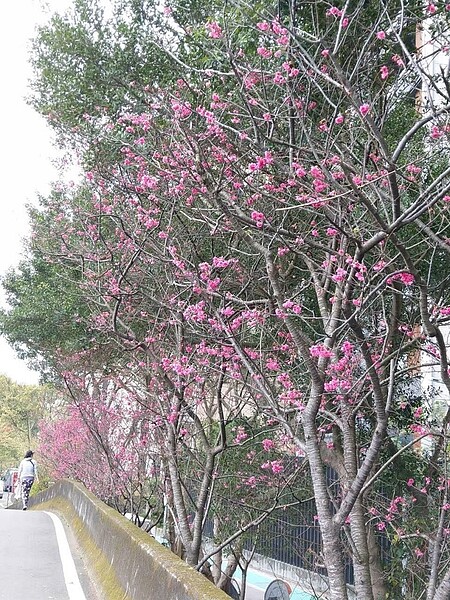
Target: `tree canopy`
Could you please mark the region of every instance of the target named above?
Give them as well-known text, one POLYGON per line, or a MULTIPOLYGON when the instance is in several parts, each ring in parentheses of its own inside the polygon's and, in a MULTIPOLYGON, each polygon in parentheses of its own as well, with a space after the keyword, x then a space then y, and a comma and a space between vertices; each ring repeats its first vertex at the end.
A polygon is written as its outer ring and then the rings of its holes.
MULTIPOLYGON (((450 413, 432 391, 423 385, 432 368, 440 394, 449 393, 448 334, 450 307, 448 280, 450 182, 448 160, 450 93, 443 65, 448 46, 449 9, 443 4, 408 2, 298 2, 212 5, 185 2, 173 9, 148 2, 120 1, 109 18, 94 1, 76 0, 73 14, 56 17, 39 33, 34 46, 34 105, 56 124, 61 142, 75 148, 86 171, 81 183, 54 191, 32 215, 33 234, 28 260, 4 280, 11 307, 2 317, 2 331, 27 354, 40 353, 67 387, 73 402, 63 432, 84 423, 76 456, 92 457, 86 446, 91 442, 108 465, 108 478, 129 482, 122 495, 130 502, 140 485, 145 506, 156 518, 165 498, 172 547, 223 587, 244 553, 240 537, 292 503, 300 507, 312 490, 321 543, 317 561, 325 565, 330 598, 344 600, 349 596, 346 565, 351 560, 357 597, 366 600, 398 596, 442 600, 449 595, 447 438, 450 413), (234 532, 229 528, 227 490, 233 490, 238 518, 234 532), (204 544, 207 517, 215 519, 211 553, 204 544), (228 547, 231 568, 223 577, 217 556, 228 547), (380 535, 390 541, 390 560, 383 559, 380 535)), ((43 448, 55 448, 51 426, 42 440, 43 448)))

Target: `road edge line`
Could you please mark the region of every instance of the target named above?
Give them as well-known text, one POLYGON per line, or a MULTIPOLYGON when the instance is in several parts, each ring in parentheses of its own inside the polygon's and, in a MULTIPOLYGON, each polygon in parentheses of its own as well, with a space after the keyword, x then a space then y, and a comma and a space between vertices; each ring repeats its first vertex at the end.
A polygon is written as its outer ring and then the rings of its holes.
POLYGON ((69 598, 69 600, 87 600, 81 585, 70 548, 62 522, 56 514, 48 511, 42 511, 52 519, 58 544, 58 548, 61 560, 65 583, 69 598))

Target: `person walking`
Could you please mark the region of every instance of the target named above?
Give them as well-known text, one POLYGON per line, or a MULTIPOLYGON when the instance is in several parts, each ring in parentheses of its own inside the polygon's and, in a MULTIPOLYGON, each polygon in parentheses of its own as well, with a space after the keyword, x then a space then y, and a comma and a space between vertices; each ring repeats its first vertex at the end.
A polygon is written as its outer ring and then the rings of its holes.
POLYGON ((23 510, 27 510, 30 491, 35 480, 38 481, 37 470, 37 466, 36 462, 33 458, 33 451, 28 450, 25 455, 19 466, 18 475, 19 482, 20 482, 23 505, 23 510))

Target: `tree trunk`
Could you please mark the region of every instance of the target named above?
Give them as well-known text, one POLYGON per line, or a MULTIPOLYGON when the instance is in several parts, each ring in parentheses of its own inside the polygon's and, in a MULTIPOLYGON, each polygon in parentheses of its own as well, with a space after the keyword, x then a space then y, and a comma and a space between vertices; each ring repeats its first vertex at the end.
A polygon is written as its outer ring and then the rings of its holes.
POLYGON ((364 515, 361 499, 358 498, 350 515, 350 528, 352 540, 354 545, 353 554, 353 560, 355 583, 354 582, 357 598, 363 600, 374 600, 373 588, 369 563, 369 553, 364 515))
POLYGON ((445 575, 435 594, 434 595, 433 600, 449 600, 450 596, 450 567, 445 574, 445 575))
POLYGON ((371 576, 374 600, 384 600, 387 598, 388 590, 384 578, 380 554, 380 547, 377 541, 375 533, 369 524, 367 527, 367 536, 369 556, 369 564, 371 576))
POLYGON ((348 600, 348 592, 345 577, 344 555, 340 535, 340 527, 333 524, 329 493, 325 473, 325 467, 320 452, 316 427, 314 420, 314 408, 311 416, 306 409, 303 418, 303 424, 308 458, 322 538, 323 555, 329 581, 330 591, 329 596, 330 600, 348 600))
POLYGON ((343 556, 342 546, 338 529, 330 524, 323 524, 321 528, 323 544, 323 550, 329 583, 330 592, 328 596, 330 600, 348 600, 348 591, 345 579, 345 566, 343 556))

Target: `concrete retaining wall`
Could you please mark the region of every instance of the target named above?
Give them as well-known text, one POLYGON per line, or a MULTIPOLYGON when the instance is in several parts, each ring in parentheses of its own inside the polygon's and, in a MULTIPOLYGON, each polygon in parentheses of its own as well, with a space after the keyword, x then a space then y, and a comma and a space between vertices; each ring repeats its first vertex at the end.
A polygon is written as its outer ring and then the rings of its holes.
POLYGON ((136 527, 125 518, 92 495, 83 485, 69 481, 60 481, 47 490, 30 497, 29 507, 36 509, 61 511, 70 524, 94 572, 94 576, 102 586, 105 600, 229 600, 229 596, 219 590, 205 578, 167 549, 163 547, 148 534, 136 527))

